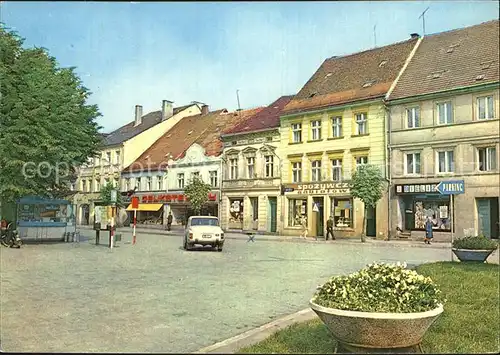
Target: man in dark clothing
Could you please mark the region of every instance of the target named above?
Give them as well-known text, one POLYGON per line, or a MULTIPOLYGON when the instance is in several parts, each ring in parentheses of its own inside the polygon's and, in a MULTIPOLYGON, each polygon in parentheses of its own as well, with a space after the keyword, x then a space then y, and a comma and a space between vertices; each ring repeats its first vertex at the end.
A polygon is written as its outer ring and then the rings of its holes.
POLYGON ((171 229, 171 228, 173 217, 170 211, 169 214, 167 218, 167 230, 170 231, 171 229))
POLYGON ((332 216, 331 215, 327 221, 327 225, 326 240, 328 240, 330 233, 333 241, 334 240, 337 239, 334 237, 333 230, 334 221, 332 216))

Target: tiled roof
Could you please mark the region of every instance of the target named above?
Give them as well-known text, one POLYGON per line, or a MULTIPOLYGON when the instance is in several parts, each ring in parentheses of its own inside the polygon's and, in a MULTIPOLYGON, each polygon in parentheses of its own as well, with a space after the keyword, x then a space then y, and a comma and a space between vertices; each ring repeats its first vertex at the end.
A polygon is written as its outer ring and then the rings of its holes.
POLYGON ((396 78, 419 38, 413 38, 409 40, 340 57, 333 57, 326 60, 293 99, 284 109, 285 114, 303 112, 325 107, 338 105, 356 101, 384 96, 396 78))
MULTIPOLYGON (((161 110, 155 111, 142 116, 142 122, 138 126, 134 126, 135 120, 127 124, 108 134, 105 138, 104 146, 120 144, 127 140, 132 138, 161 122, 162 112, 161 110)), ((188 105, 181 106, 173 109, 173 115, 174 115, 194 105, 190 104, 188 105)))
POLYGON ((196 143, 205 148, 207 156, 219 156, 222 152, 222 144, 219 137, 222 130, 227 127, 232 127, 239 122, 258 112, 261 108, 256 109, 244 110, 237 112, 228 112, 224 109, 211 112, 205 115, 201 114, 186 117, 181 120, 147 149, 137 160, 124 170, 129 172, 136 171, 149 166, 150 169, 154 170, 161 166, 165 168, 171 154, 174 161, 183 157, 186 151, 192 144, 196 143))
POLYGON ((280 127, 280 115, 284 107, 290 102, 294 95, 290 95, 288 96, 282 96, 274 102, 257 113, 249 117, 232 128, 225 129, 222 135, 231 135, 263 130, 280 127))
POLYGON ((495 20, 473 26, 435 34, 424 37, 411 61, 398 81, 393 91, 389 96, 389 100, 402 98, 448 90, 463 87, 499 81, 499 21, 495 20))

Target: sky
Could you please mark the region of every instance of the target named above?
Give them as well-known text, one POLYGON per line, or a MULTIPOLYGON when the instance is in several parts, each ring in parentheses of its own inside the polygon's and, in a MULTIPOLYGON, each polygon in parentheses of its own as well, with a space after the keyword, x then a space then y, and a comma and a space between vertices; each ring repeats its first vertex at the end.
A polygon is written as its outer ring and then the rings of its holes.
POLYGON ((88 103, 97 104, 102 115, 98 121, 106 133, 134 120, 134 105, 142 105, 144 113, 160 110, 162 100, 174 101, 174 106, 180 106, 194 101, 205 102, 213 110, 224 108, 231 110, 238 109, 236 89, 239 93, 241 108, 267 106, 281 96, 297 93, 326 58, 352 53, 409 39, 411 33, 423 34, 422 21, 418 16, 428 7, 425 17, 426 35, 472 25, 498 18, 499 6, 497 1, 471 1, 319 2, 43 2, 0 2, 0 21, 24 38, 24 47, 44 47, 55 57, 61 67, 75 67, 85 86, 93 93, 88 103))

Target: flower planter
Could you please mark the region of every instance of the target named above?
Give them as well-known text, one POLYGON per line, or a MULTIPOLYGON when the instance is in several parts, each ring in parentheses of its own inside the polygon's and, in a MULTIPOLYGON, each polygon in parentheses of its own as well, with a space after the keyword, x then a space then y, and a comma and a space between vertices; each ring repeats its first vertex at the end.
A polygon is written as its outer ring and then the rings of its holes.
POLYGON ((487 259, 494 251, 495 250, 488 250, 466 249, 462 249, 452 248, 453 253, 454 253, 461 262, 482 262, 484 263, 487 259))
POLYGON ((443 311, 443 306, 441 305, 434 310, 416 313, 377 313, 353 311, 349 311, 323 307, 310 300, 310 306, 328 328, 335 339, 342 343, 356 347, 363 348, 391 349, 396 348, 408 348, 420 344, 425 333, 431 325, 443 311))

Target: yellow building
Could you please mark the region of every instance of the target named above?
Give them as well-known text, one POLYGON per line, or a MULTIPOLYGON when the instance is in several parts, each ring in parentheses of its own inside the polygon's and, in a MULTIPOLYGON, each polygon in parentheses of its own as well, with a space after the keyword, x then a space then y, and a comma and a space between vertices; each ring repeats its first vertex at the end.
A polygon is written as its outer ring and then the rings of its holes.
MULTIPOLYGON (((279 154, 283 161, 282 177, 284 188, 284 217, 283 234, 300 235, 302 218, 306 217, 309 236, 324 236, 326 228, 326 222, 330 215, 334 218, 334 236, 359 236, 362 232, 364 207, 362 202, 352 198, 349 188, 349 181, 357 165, 370 163, 379 166, 386 177, 385 109, 383 98, 402 69, 418 40, 417 35, 406 41, 346 56, 328 58, 289 104, 285 108, 281 118, 279 154)), ((367 218, 367 236, 384 237, 387 233, 387 193, 373 210, 369 208, 367 218)))
POLYGON ((388 96, 389 119, 390 177, 393 187, 391 191, 391 233, 396 234, 395 227, 401 228, 405 237, 420 239, 425 236, 425 220, 430 217, 434 226, 434 240, 451 241, 452 226, 456 236, 462 236, 467 232, 499 239, 499 198, 500 194, 499 167, 499 82, 498 59, 499 22, 497 20, 470 27, 431 35, 423 38, 407 67, 388 96), (464 181, 464 192, 451 199, 450 195, 443 195, 434 188, 441 182, 464 181))
MULTIPOLYGON (((208 106, 193 102, 192 104, 174 108, 172 101, 162 100, 162 110, 151 112, 143 116, 143 107, 136 104, 134 121, 127 124, 108 134, 103 134, 103 147, 99 152, 97 156, 89 160, 87 164, 77 168, 78 176, 75 187, 78 192, 74 197, 74 203, 77 207, 77 224, 92 224, 94 205, 99 199, 99 192, 102 186, 111 183, 121 191, 126 191, 134 188, 134 186, 127 186, 126 182, 121 179, 121 170, 133 162, 150 146, 177 123, 185 117, 198 114, 204 110, 208 110, 208 106)), ((145 165, 144 169, 149 168, 145 165)))

